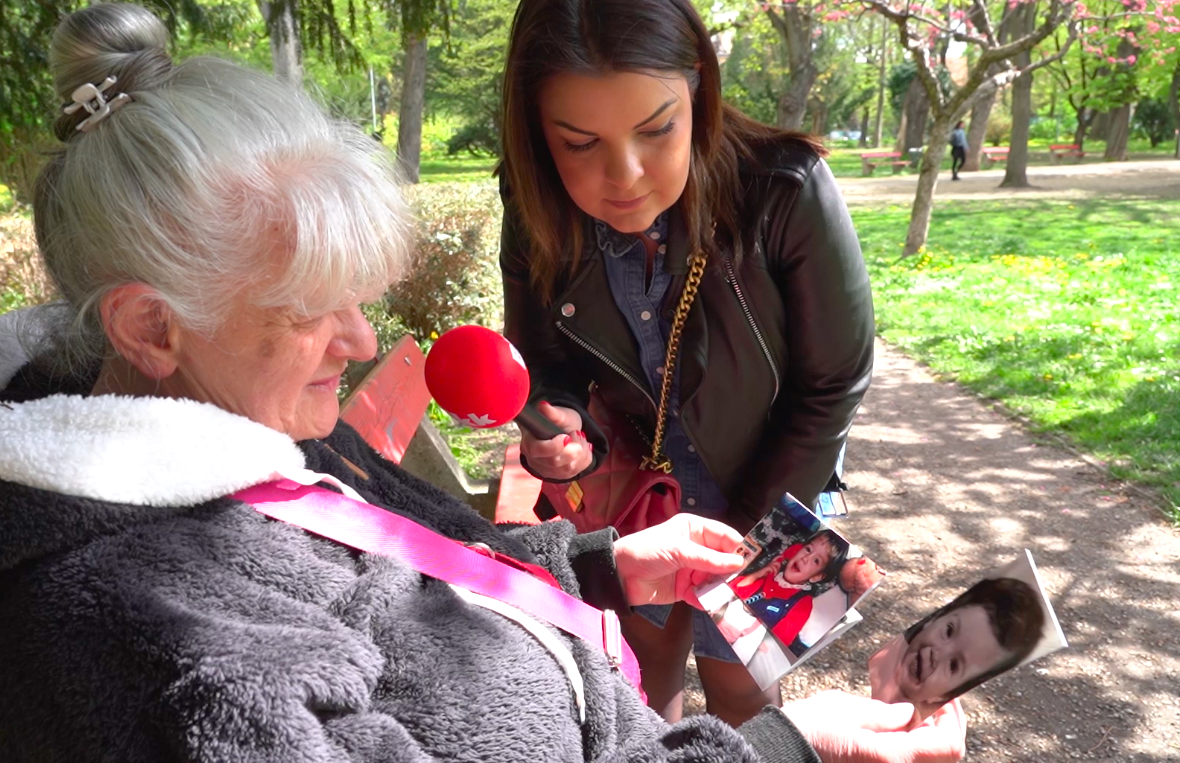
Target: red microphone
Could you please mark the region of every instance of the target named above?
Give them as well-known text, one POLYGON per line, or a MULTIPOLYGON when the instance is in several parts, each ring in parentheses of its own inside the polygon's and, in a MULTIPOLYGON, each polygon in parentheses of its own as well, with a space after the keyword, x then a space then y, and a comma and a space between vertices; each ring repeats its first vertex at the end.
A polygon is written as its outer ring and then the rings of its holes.
POLYGON ((527 402, 530 388, 529 374, 521 355, 502 335, 476 324, 454 328, 446 332, 434 343, 425 361, 425 379, 428 389, 438 404, 462 425, 474 428, 494 428, 514 420, 536 438, 543 440, 566 434, 527 402))

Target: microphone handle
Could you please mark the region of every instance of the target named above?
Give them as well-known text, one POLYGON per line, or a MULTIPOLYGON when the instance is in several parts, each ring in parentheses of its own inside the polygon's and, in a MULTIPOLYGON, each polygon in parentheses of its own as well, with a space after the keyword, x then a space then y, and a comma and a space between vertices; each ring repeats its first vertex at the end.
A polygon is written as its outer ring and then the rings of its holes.
POLYGON ((567 434, 549 419, 543 416, 531 403, 527 403, 514 420, 523 429, 527 431, 535 438, 539 440, 547 440, 567 434))

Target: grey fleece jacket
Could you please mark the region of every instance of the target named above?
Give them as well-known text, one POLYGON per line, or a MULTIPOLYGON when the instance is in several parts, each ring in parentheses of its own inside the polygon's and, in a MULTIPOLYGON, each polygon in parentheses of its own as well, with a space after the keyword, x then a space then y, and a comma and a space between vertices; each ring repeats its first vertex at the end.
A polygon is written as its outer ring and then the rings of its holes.
POLYGON ((621 605, 609 533, 577 537, 568 523, 500 529, 452 498, 384 461, 344 424, 326 440, 295 444, 277 432, 207 405, 186 401, 57 395, 0 409, 0 761, 272 761, 279 763, 342 761, 773 761, 818 763, 815 754, 781 713, 769 709, 736 732, 711 716, 665 725, 595 648, 550 628, 570 648, 585 685, 586 719, 580 723, 570 682, 553 655, 515 621, 466 601, 445 583, 418 574, 395 560, 364 554, 263 517, 227 495, 280 471, 305 467, 340 478, 373 502, 462 542, 478 542, 549 569, 566 590, 601 606, 621 605))

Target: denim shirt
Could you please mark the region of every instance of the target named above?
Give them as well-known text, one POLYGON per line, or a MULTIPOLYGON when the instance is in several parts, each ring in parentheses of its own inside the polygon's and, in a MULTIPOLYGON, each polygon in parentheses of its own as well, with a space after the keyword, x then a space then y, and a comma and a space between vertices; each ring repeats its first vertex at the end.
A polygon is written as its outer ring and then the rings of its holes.
MULTIPOLYGON (((660 243, 655 255, 650 286, 646 284, 646 249, 639 236, 619 233, 602 221, 594 220, 594 226, 598 245, 603 254, 607 277, 615 303, 624 316, 636 340, 640 360, 653 400, 658 401, 671 322, 663 318, 661 308, 672 277, 664 268, 665 243, 660 243)), ((681 510, 717 519, 723 516, 727 507, 726 498, 700 459, 679 421, 679 365, 678 363, 669 397, 670 402, 663 452, 672 460, 674 476, 681 486, 681 510)), ((666 242, 669 232, 669 215, 665 211, 645 233, 658 242, 666 242)))

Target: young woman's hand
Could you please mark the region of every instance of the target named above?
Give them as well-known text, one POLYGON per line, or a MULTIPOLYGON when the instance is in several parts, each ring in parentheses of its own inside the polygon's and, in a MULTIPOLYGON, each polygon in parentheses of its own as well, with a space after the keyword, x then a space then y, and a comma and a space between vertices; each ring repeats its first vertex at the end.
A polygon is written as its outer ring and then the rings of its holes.
POLYGON ((538 406, 538 411, 568 434, 545 440, 538 440, 526 431, 522 431, 521 450, 532 470, 545 478, 555 480, 568 480, 578 475, 592 464, 593 448, 581 430, 582 422, 580 415, 572 409, 555 406, 543 401, 538 406))
POLYGON ((741 537, 724 523, 689 514, 678 514, 667 521, 619 539, 614 544, 616 567, 628 602, 633 606, 648 604, 667 604, 683 600, 698 608, 702 607, 692 590, 717 576, 731 573, 741 568, 746 562, 735 550, 741 545, 741 537))
POLYGON ((958 699, 945 705, 916 727, 912 727, 914 707, 907 703, 887 704, 863 696, 837 691, 828 691, 784 705, 783 711, 805 737, 825 763, 953 763, 962 759, 965 754, 966 719, 958 699))

